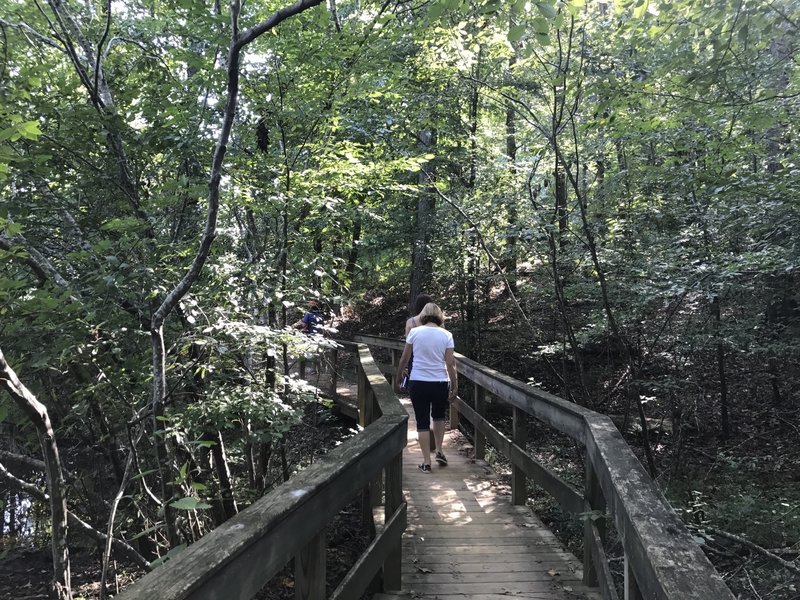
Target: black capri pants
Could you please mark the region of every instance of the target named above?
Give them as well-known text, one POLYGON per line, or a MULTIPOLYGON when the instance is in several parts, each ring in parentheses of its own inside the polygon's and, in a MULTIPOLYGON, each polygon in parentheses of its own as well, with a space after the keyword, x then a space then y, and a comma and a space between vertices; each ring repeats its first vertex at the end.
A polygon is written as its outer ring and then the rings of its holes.
POLYGON ((430 431, 430 424, 431 418, 436 421, 444 421, 448 404, 449 388, 449 381, 436 382, 412 380, 409 383, 409 391, 415 414, 417 431, 421 432, 430 431))

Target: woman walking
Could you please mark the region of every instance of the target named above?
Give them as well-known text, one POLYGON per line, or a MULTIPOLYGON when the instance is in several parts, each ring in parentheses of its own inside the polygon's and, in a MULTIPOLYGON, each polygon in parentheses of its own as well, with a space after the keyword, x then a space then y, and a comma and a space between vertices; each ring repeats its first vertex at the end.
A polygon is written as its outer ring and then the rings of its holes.
POLYGON ((452 334, 443 328, 444 314, 438 306, 432 302, 425 305, 417 317, 419 325, 409 331, 394 381, 394 389, 399 394, 401 377, 413 352, 414 360, 413 368, 410 374, 408 385, 417 425, 418 441, 424 459, 418 468, 424 473, 431 473, 431 457, 430 442, 431 420, 436 448, 436 460, 442 467, 448 463, 442 448, 444 436, 445 417, 448 403, 456 398, 458 386, 454 355, 454 343, 452 334))
MULTIPOLYGON (((404 337, 407 337, 412 328, 421 325, 420 318, 420 314, 426 305, 433 302, 432 296, 422 293, 417 296, 414 303, 414 307, 413 316, 408 318, 405 324, 405 328, 404 337)), ((408 360, 407 366, 406 370, 402 372, 401 383, 401 388, 407 391, 407 383, 409 379, 409 375, 413 367, 413 352, 408 360)))

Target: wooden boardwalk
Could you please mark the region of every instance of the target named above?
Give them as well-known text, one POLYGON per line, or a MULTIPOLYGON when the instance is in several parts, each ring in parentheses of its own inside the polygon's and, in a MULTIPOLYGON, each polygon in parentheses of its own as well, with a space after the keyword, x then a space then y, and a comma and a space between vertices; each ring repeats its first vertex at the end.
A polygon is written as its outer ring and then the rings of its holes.
POLYGON ((404 535, 402 593, 376 594, 374 600, 402 598, 497 600, 520 598, 536 600, 599 600, 600 596, 582 583, 581 564, 570 554, 565 552, 555 536, 525 507, 511 505, 510 491, 496 483, 497 477, 485 463, 470 458, 467 451, 458 452, 463 439, 457 431, 447 431, 444 447, 449 463, 446 467, 433 466, 433 474, 424 474, 417 469, 421 459, 410 402, 404 397, 403 402, 411 414, 407 447, 404 453, 403 487, 408 505, 408 529, 404 535))

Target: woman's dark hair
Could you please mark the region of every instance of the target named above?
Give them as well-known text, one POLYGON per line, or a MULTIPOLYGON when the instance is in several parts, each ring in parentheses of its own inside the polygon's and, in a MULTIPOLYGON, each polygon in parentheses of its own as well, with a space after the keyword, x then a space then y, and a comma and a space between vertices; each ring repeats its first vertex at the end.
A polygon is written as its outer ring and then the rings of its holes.
POLYGON ((419 294, 416 298, 414 303, 414 307, 413 316, 419 315, 422 311, 426 304, 433 302, 432 297, 426 294, 419 294))

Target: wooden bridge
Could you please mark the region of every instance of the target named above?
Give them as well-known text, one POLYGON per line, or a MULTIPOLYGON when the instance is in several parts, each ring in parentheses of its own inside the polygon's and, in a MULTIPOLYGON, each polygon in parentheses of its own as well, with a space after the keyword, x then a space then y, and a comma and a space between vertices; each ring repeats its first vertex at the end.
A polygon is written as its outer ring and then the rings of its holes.
MULTIPOLYGON (((455 430, 445 444, 450 464, 427 475, 416 470, 420 454, 406 408, 395 395, 384 374, 392 369, 375 361, 369 347, 390 351, 395 365, 404 342, 360 335, 332 354, 333 362, 343 350, 356 353, 357 401, 348 407, 356 412, 363 431, 210 533, 162 567, 137 582, 117 597, 126 600, 250 600, 283 567, 294 559, 296 599, 325 599, 325 529, 332 518, 356 496, 361 496, 364 517, 375 533, 370 544, 329 598, 337 600, 355 600, 375 591, 374 600, 408 598, 492 600, 519 598, 538 600, 620 599, 603 549, 607 528, 614 527, 624 549, 624 581, 622 595, 625 600, 733 600, 733 596, 641 466, 609 419, 456 355, 459 375, 472 382, 475 392, 469 403, 460 398, 451 412, 451 428, 456 428, 461 417, 472 422, 475 459, 457 451, 455 430), (585 486, 579 491, 535 461, 526 451, 526 423, 529 415, 567 435, 585 448, 585 486), (582 564, 563 550, 551 532, 525 507, 528 479, 550 493, 565 510, 584 517, 584 555, 582 564), (482 460, 487 440, 512 463, 511 490, 496 487, 493 474, 482 460), (485 418, 486 395, 512 406, 514 420, 511 438, 506 437, 485 418)), ((338 389, 335 376, 328 383, 332 391, 338 389)))

